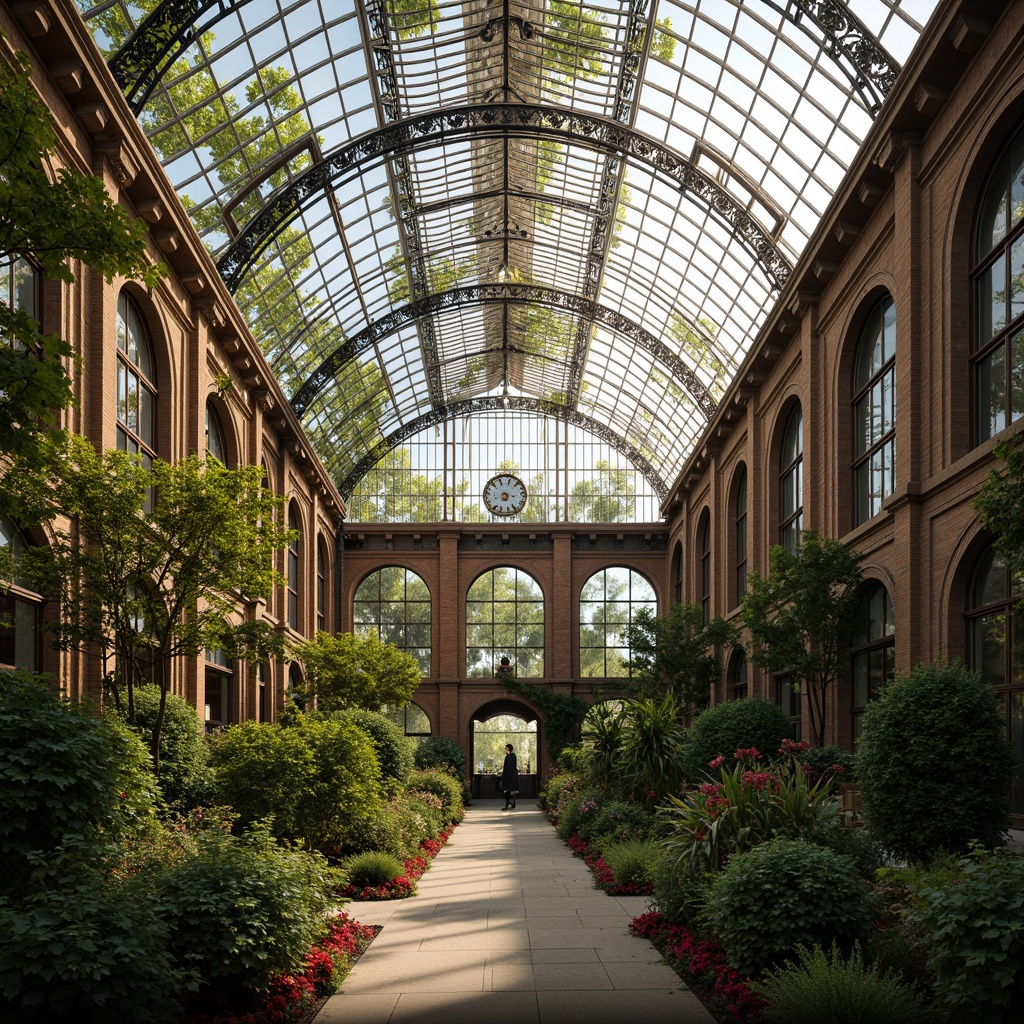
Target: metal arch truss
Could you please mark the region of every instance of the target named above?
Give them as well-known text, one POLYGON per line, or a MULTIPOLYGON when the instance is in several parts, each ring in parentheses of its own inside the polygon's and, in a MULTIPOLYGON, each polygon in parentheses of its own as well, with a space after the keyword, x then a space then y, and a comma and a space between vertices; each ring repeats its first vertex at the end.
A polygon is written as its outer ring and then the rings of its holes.
POLYGON ((385 159, 463 138, 523 135, 553 138, 564 144, 577 144, 599 151, 640 161, 669 178, 682 189, 701 199, 746 247, 779 291, 793 269, 774 241, 728 191, 675 151, 632 129, 607 118, 577 113, 567 108, 515 103, 462 106, 407 119, 364 134, 320 163, 311 166, 273 196, 220 258, 217 269, 232 292, 237 289, 244 275, 272 239, 310 204, 347 174, 361 169, 367 161, 385 159))
MULTIPOLYGON (((109 60, 110 69, 136 115, 174 62, 175 57, 206 31, 233 11, 247 4, 251 0, 163 0, 109 60)), ((900 71, 900 65, 891 58, 878 41, 840 0, 787 0, 786 4, 765 0, 767 4, 797 25, 804 15, 818 26, 828 39, 827 53, 842 66, 842 57, 852 65, 854 72, 844 71, 873 113, 877 111, 900 71)))
POLYGON ((550 416, 586 430, 610 444, 644 475, 663 503, 668 494, 668 485, 645 455, 605 424, 563 405, 543 400, 520 396, 510 396, 507 400, 501 396, 487 396, 458 401, 430 411, 393 431, 368 451, 345 477, 335 483, 344 500, 348 500, 359 480, 383 458, 409 438, 422 430, 460 416, 492 411, 514 411, 538 413, 550 416))
POLYGON ((403 326, 447 309, 477 304, 540 304, 568 312, 589 322, 598 322, 635 343, 670 369, 675 379, 685 387, 708 420, 718 406, 693 370, 652 333, 620 313, 582 296, 542 286, 506 282, 502 284, 473 285, 447 290, 396 308, 349 339, 323 360, 296 392, 291 401, 294 410, 301 418, 315 398, 338 373, 346 363, 403 326))

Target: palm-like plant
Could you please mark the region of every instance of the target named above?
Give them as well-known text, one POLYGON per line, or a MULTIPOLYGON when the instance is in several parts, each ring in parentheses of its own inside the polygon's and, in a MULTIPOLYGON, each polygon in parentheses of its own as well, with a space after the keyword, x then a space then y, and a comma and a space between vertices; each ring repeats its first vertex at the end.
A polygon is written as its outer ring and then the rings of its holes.
POLYGON ((624 793, 628 798, 653 805, 666 795, 678 791, 683 775, 682 767, 685 730, 681 724, 675 699, 670 693, 660 701, 641 699, 626 702, 623 714, 624 719, 619 772, 624 793))
POLYGON ((592 706, 582 724, 582 736, 588 784, 608 792, 616 791, 625 720, 620 702, 605 702, 592 706))

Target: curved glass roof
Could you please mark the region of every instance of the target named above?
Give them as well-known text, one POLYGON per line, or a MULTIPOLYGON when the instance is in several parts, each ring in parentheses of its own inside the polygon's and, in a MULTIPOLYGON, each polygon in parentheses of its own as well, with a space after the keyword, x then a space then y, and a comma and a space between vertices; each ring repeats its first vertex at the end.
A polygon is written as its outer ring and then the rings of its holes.
POLYGON ((563 0, 328 0, 78 0, 90 28, 340 491, 346 498, 373 464, 409 437, 449 419, 507 408, 526 417, 555 417, 612 442, 664 498, 819 220, 935 5, 931 0, 652 0, 586 5, 563 0))

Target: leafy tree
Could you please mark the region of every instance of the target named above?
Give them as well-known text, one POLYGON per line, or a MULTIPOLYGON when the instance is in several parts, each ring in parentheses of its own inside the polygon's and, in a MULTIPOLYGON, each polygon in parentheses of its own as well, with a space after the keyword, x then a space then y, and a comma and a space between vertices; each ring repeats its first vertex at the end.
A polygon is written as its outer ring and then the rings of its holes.
POLYGON ((597 460, 594 465, 595 476, 583 480, 574 485, 569 496, 569 520, 575 522, 589 522, 600 523, 625 522, 632 519, 635 511, 635 497, 630 483, 631 473, 628 469, 614 468, 608 460, 597 460))
POLYGON ((316 695, 318 711, 339 711, 355 707, 377 712, 388 705, 405 705, 422 680, 419 665, 414 657, 371 634, 340 633, 336 635, 320 631, 314 639, 297 646, 295 654, 303 661, 310 691, 316 695))
POLYGON ((54 505, 72 521, 71 531, 57 529, 51 545, 27 548, 18 568, 40 591, 60 598, 62 613, 58 621, 47 623, 58 649, 99 653, 115 707, 132 723, 136 724, 135 686, 152 681, 160 688, 161 700, 152 728, 152 757, 159 772, 161 738, 173 661, 219 647, 231 657, 261 661, 284 654, 279 636, 264 620, 230 624, 240 596, 251 599, 267 596, 283 580, 272 567, 272 553, 285 547, 294 534, 284 528, 284 500, 264 487, 261 467, 224 468, 214 459, 204 461, 193 455, 173 465, 156 460, 148 470, 135 455, 118 451, 98 455, 86 439, 72 436, 65 448, 54 484, 54 505), (154 491, 160 496, 151 511, 144 511, 154 491))
POLYGON ((778 544, 770 550, 770 573, 764 578, 754 570, 748 577, 748 589, 742 604, 741 619, 751 633, 750 661, 754 665, 771 670, 787 669, 796 692, 806 691, 812 732, 817 746, 825 744, 827 700, 830 686, 843 676, 848 662, 849 643, 858 623, 861 555, 833 539, 820 538, 815 531, 805 531, 795 553, 778 544))
MULTIPOLYGON (((116 275, 138 278, 153 286, 164 273, 163 266, 151 264, 146 255, 146 225, 141 219, 133 220, 107 195, 101 178, 49 167, 57 146, 52 117, 31 83, 29 58, 18 52, 14 65, 0 61, 0 267, 5 275, 10 264, 20 259, 30 259, 48 278, 73 283, 72 263, 78 260, 100 271, 109 282, 116 275)), ((65 362, 75 358, 71 345, 54 335, 43 335, 37 322, 15 305, 5 288, 0 293, 0 436, 10 461, 0 467, 0 506, 23 520, 46 518, 48 504, 44 484, 58 444, 59 413, 73 401, 72 382, 65 362)))
POLYGON ((1024 435, 1018 433, 996 445, 995 455, 1005 461, 1005 470, 992 470, 974 500, 974 507, 979 511, 982 524, 996 536, 994 548, 1016 582, 1024 581, 1024 435))
POLYGON ((640 609, 625 630, 626 642, 632 652, 631 665, 634 688, 641 696, 659 699, 670 693, 681 708, 690 704, 698 711, 709 706, 711 689, 720 672, 720 653, 723 648, 734 646, 739 635, 734 627, 719 616, 705 623, 703 609, 698 605, 677 603, 667 615, 659 617, 647 608, 640 609))

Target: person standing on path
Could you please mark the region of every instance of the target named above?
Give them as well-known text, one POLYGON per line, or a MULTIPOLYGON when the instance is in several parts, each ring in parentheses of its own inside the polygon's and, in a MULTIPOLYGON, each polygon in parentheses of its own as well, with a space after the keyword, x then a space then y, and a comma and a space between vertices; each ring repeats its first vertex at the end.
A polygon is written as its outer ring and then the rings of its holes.
POLYGON ((502 810, 514 809, 516 805, 516 797, 518 790, 518 773, 517 758, 510 743, 505 746, 506 752, 503 764, 500 786, 506 797, 506 802, 502 810))

